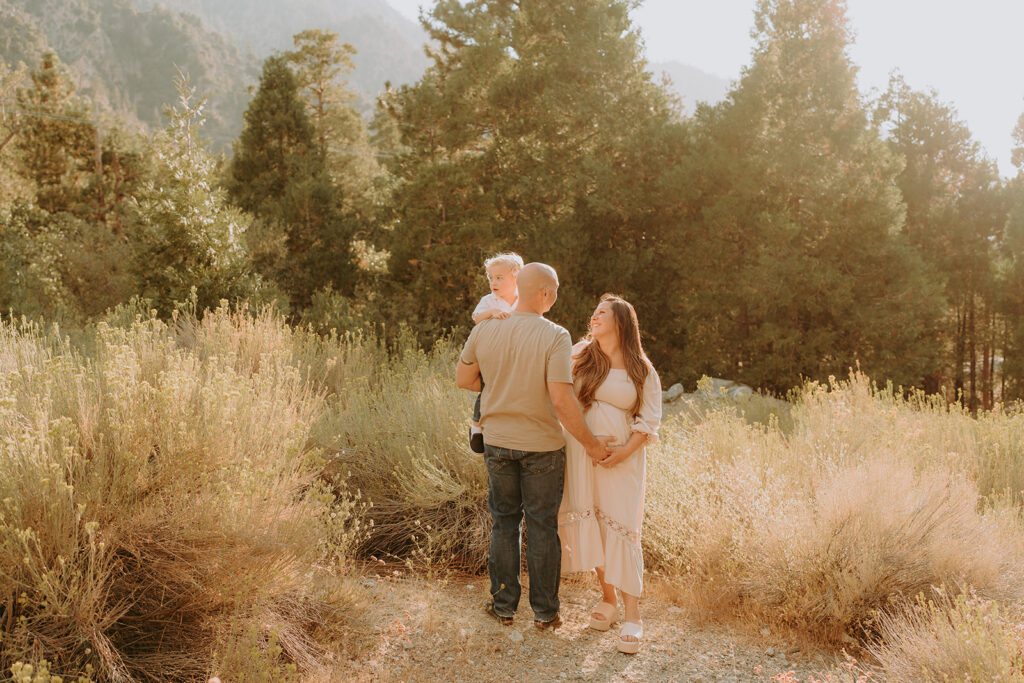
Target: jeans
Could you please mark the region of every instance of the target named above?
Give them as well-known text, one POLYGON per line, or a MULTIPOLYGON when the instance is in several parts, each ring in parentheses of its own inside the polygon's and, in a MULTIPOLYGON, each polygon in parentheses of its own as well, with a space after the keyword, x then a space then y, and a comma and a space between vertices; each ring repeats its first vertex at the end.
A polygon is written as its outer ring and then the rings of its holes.
POLYGON ((520 576, 521 556, 521 527, 525 513, 528 534, 526 557, 530 579, 529 600, 537 621, 548 622, 558 615, 561 549, 557 526, 557 518, 563 490, 565 463, 565 448, 547 452, 517 451, 485 444, 485 460, 489 479, 488 502, 493 524, 488 561, 488 566, 495 614, 512 617, 517 610, 521 592, 520 576))

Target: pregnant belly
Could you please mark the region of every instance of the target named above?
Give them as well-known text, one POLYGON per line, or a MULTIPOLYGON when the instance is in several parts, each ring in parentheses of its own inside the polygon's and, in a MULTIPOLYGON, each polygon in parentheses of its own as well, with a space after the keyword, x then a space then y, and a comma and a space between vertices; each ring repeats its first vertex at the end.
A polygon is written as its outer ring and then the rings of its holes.
POLYGON ((588 410, 586 416, 586 422, 592 433, 598 437, 605 436, 612 437, 614 444, 624 444, 630 436, 630 430, 626 412, 610 404, 595 401, 588 410))

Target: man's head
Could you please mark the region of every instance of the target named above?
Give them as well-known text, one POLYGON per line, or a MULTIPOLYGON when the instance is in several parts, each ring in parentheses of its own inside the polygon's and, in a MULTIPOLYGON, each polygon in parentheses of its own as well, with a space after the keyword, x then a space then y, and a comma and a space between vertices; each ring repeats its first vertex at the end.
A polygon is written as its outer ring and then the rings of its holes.
POLYGON ((524 266, 518 277, 519 299, 517 310, 544 315, 556 302, 559 283, 556 271, 550 266, 540 263, 529 263, 524 266))

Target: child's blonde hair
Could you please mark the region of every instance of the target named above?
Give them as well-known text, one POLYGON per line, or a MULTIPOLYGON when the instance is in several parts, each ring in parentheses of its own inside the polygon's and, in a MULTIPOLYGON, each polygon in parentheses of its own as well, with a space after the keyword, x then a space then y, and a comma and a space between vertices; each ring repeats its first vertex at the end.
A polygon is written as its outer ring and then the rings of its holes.
POLYGON ((524 267, 524 262, 521 256, 513 252, 509 252, 496 255, 486 260, 484 264, 485 271, 494 265, 503 265, 510 269, 513 274, 517 274, 524 267))

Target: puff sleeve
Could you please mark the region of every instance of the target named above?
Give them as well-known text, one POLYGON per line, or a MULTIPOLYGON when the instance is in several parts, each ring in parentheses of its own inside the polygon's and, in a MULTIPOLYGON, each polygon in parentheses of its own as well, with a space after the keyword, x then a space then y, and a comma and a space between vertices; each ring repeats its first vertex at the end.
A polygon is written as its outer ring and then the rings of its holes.
POLYGON ((658 442, 658 432, 662 415, 662 391, 660 379, 652 365, 644 384, 642 402, 637 417, 633 419, 630 428, 632 432, 640 432, 647 435, 647 445, 652 445, 658 442))

